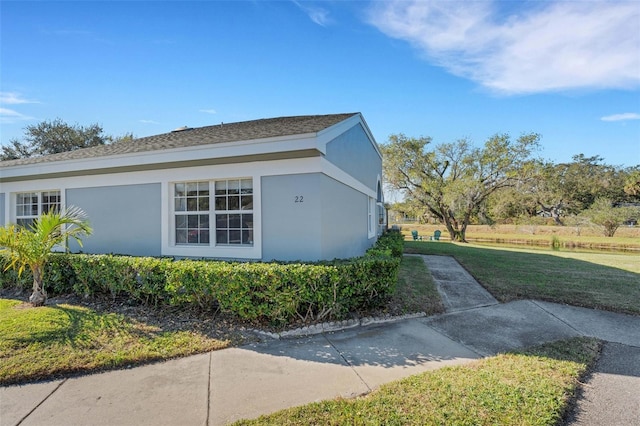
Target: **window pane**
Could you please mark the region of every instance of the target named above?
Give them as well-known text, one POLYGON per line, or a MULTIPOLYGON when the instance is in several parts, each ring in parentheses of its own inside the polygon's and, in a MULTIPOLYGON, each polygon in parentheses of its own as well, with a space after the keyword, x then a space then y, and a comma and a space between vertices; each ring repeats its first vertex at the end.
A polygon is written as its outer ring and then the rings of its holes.
POLYGON ((223 228, 228 228, 228 215, 226 214, 217 214, 216 217, 216 228, 220 229, 223 228))
POLYGON ((239 230, 230 230, 229 233, 229 244, 240 244, 241 242, 241 231, 239 230))
POLYGON ((187 200, 187 211, 197 211, 198 205, 197 200, 198 202, 198 199, 194 197, 188 197, 187 200))
POLYGON ((207 182, 199 182, 198 185, 198 192, 200 196, 208 196, 209 194, 209 183, 207 182))
POLYGON ((210 240, 210 234, 208 230, 204 230, 200 232, 200 243, 203 244, 209 244, 210 240))
POLYGON ((195 244, 199 243, 198 232, 197 230, 189 230, 188 233, 188 243, 191 244, 195 244))
POLYGON ((229 217, 229 227, 230 229, 235 228, 240 228, 240 223, 241 223, 239 214, 230 214, 229 217))
POLYGON ((184 183, 179 183, 175 184, 175 196, 186 196, 185 185, 184 183))
POLYGON ((216 233, 216 243, 219 244, 228 244, 227 231, 225 230, 217 230, 216 233))
POLYGON ((187 226, 187 216, 183 215, 176 215, 175 218, 175 225, 177 229, 180 228, 186 228, 187 226))
POLYGON ((252 180, 250 179, 243 179, 241 182, 241 193, 244 194, 252 194, 253 192, 252 184, 252 180))
POLYGON ((242 233, 242 244, 253 244, 253 230, 243 230, 242 233))
POLYGON ((215 209, 218 210, 227 210, 227 200, 225 196, 217 196, 215 200, 215 209))
POLYGON ((176 198, 175 201, 175 211, 186 211, 186 198, 176 198))
POLYGON ((186 244, 187 242, 187 230, 176 230, 176 244, 186 244))
POLYGON ((198 207, 199 211, 208 211, 209 209, 209 198, 207 197, 200 197, 198 200, 198 207))
POLYGON ((52 204, 43 204, 42 209, 42 213, 49 213, 47 212, 52 211, 54 212, 59 210, 58 205, 54 203, 50 203, 52 204))
POLYGON ((228 193, 231 194, 239 194, 240 185, 240 181, 236 180, 232 180, 228 181, 228 193))
POLYGON ((188 182, 186 188, 187 192, 187 196, 196 196, 197 194, 198 184, 196 183, 190 182, 189 184, 188 182))
POLYGON ((209 216, 207 215, 200 215, 199 218, 199 228, 202 229, 208 229, 209 227, 209 216))
POLYGON ((253 208, 253 199, 252 195, 246 196, 242 196, 241 203, 241 209, 244 210, 252 210, 253 208))
POLYGON ((253 228, 253 215, 251 214, 243 214, 242 217, 242 228, 245 229, 249 228, 253 228))
POLYGON ((194 229, 193 228, 197 229, 198 227, 198 215, 188 215, 188 228, 194 229))
POLYGON ((215 194, 218 195, 224 195, 227 193, 226 188, 226 181, 216 181, 215 184, 215 194))
POLYGON ((228 203, 228 210, 239 210, 240 208, 240 197, 238 196, 229 196, 228 203))

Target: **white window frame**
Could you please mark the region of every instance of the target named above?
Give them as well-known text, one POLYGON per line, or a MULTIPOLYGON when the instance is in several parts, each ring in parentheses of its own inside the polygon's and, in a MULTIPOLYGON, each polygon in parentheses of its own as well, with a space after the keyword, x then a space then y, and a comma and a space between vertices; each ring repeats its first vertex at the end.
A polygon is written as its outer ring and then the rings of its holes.
POLYGON ((173 184, 174 191, 173 198, 173 224, 174 228, 173 232, 176 245, 184 245, 209 246, 211 242, 211 209, 210 205, 211 195, 211 185, 209 181, 188 181, 186 182, 177 182, 173 184), (185 241, 179 241, 178 234, 179 230, 184 231, 185 241), (177 224, 179 216, 184 218, 183 225, 179 228, 177 224), (206 227, 201 224, 202 217, 207 217, 206 227), (203 238, 206 232, 208 232, 208 237, 206 242, 199 242, 203 238), (197 237, 198 242, 189 242, 192 235, 197 237), (184 186, 179 195, 176 189, 180 185, 184 186), (194 184, 195 186, 195 195, 191 194, 194 184), (206 192, 206 195, 200 195, 200 191, 206 192), (178 204, 183 205, 177 209, 178 204), (191 223, 194 218, 196 223, 191 223), (203 203, 206 197, 207 203, 203 203), (188 190, 191 186, 192 190, 188 190))
POLYGON ((384 204, 380 202, 376 202, 377 218, 377 229, 378 227, 377 234, 381 236, 385 229, 385 225, 387 224, 387 213, 384 204))
POLYGON ((253 191, 253 181, 248 178, 240 179, 218 179, 211 182, 214 190, 214 194, 213 213, 210 220, 214 220, 213 225, 215 229, 215 245, 219 247, 222 246, 253 246, 254 242, 254 224, 253 200, 254 196, 253 191), (218 216, 227 215, 227 226, 218 228, 218 216), (239 226, 231 227, 231 215, 239 215, 239 226), (231 233, 239 232, 240 243, 231 242, 231 233), (245 226, 244 216, 251 215, 251 226, 245 226), (223 229, 226 233, 226 242, 221 242, 219 235, 223 229), (237 183, 238 194, 231 194, 229 191, 234 189, 232 184, 237 183), (231 201, 237 197, 237 208, 232 208, 231 201), (250 205, 245 206, 245 200, 250 194, 251 198, 250 205), (225 208, 218 208, 219 204, 218 200, 224 200, 225 208), (224 193, 217 193, 222 190, 218 184, 224 183, 224 193), (246 186, 248 182, 251 186, 246 186), (242 192, 248 190, 250 192, 242 192))
POLYGON ((368 238, 370 239, 376 236, 377 232, 376 215, 375 213, 376 209, 376 199, 370 196, 368 199, 368 238))
POLYGON ((62 196, 62 190, 44 190, 42 191, 22 191, 14 193, 12 199, 12 214, 13 220, 17 225, 20 222, 29 221, 31 224, 35 220, 42 214, 48 212, 51 208, 51 206, 57 206, 57 210, 60 211, 63 205, 62 196), (32 198, 37 196, 37 210, 36 214, 30 213, 32 214, 18 213, 18 206, 33 206, 33 203, 25 204, 24 203, 18 204, 18 200, 22 195, 27 195, 32 198), (49 197, 53 195, 59 199, 54 203, 49 202, 45 203, 44 200, 45 195, 49 197), (44 207, 48 205, 48 209, 44 207))
MULTIPOLYGON (((176 255, 186 255, 193 256, 192 252, 198 249, 207 251, 205 255, 224 257, 225 252, 229 253, 237 249, 253 249, 256 244, 254 234, 256 230, 255 222, 257 213, 255 209, 256 197, 255 179, 251 177, 199 179, 180 181, 173 181, 168 183, 169 201, 169 243, 167 250, 176 255), (181 215, 208 215, 209 243, 204 243, 177 242, 176 217, 181 215), (183 184, 201 184, 205 182, 208 186, 208 210, 200 209, 200 203, 198 203, 198 210, 178 210, 176 200, 183 197, 176 195, 176 185, 183 184), (241 218, 240 228, 224 228, 227 232, 239 230, 241 237, 241 243, 218 242, 217 235, 218 228, 216 222, 218 214, 227 214, 252 215, 251 228, 245 228, 241 218), (229 194, 229 182, 238 182, 238 194, 239 202, 238 209, 229 209, 229 200, 237 194, 229 194), (226 190, 225 194, 217 194, 220 199, 224 196, 226 209, 216 208, 216 184, 224 183, 226 190), (251 204, 243 204, 243 198, 251 194, 251 204), (247 237, 244 244, 242 238, 243 234, 247 237), (243 194, 243 188, 250 191, 243 194)), ((185 199, 185 208, 188 201, 185 199)), ((184 198, 189 198, 187 193, 184 198)))

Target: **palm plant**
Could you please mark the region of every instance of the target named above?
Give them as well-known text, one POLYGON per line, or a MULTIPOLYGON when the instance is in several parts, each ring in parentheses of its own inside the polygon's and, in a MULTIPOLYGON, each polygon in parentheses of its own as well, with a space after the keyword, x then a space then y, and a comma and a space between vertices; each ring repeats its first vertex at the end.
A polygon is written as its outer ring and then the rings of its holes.
POLYGON ((43 214, 32 224, 27 228, 21 226, 11 225, 0 228, 0 254, 6 254, 8 259, 7 269, 15 267, 20 275, 28 266, 33 276, 33 291, 29 299, 30 303, 34 306, 43 306, 47 299, 43 284, 43 275, 44 267, 55 246, 62 244, 69 238, 73 238, 82 246, 81 237, 93 233, 84 211, 76 207, 70 207, 61 211, 52 210, 43 214))

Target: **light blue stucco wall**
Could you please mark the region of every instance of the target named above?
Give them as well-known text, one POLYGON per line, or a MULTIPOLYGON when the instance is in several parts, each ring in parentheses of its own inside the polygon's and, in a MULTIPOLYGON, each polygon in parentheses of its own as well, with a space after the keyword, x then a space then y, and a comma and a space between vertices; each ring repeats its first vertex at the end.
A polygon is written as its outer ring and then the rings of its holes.
POLYGON ((262 240, 263 260, 301 260, 310 261, 359 256, 373 243, 374 239, 368 240, 368 223, 367 196, 323 174, 312 173, 307 174, 268 176, 262 178, 262 240))
POLYGON ((327 144, 326 154, 325 158, 373 190, 377 190, 377 178, 382 175, 382 160, 373 146, 362 126, 358 124, 340 135, 327 144))
POLYGON ((268 176, 262 177, 261 183, 262 209, 262 258, 266 261, 275 259, 280 260, 318 260, 322 257, 321 242, 321 198, 320 185, 321 173, 308 174, 268 176))
POLYGON ((147 184, 68 189, 66 193, 66 204, 80 207, 86 212, 93 230, 93 234, 83 239, 82 249, 74 242, 70 242, 70 249, 75 252, 81 250, 86 253, 107 253, 150 256, 161 256, 161 184, 157 184, 147 184))
POLYGON ((324 200, 321 204, 322 216, 321 214, 322 259, 345 258, 360 256, 374 243, 375 238, 368 240, 368 197, 361 193, 327 176, 322 175, 321 182, 322 199, 324 200))
POLYGON ((4 225, 5 223, 5 195, 4 193, 0 193, 0 226, 4 225))

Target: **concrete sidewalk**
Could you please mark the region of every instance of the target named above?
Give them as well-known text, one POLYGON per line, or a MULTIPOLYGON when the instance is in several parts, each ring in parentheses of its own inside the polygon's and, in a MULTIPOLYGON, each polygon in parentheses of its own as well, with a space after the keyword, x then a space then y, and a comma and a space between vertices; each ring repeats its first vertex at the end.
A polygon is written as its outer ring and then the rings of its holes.
POLYGON ((251 418, 283 408, 340 396, 351 397, 365 393, 385 382, 449 365, 462 364, 481 357, 559 339, 583 335, 597 337, 609 342, 573 418, 576 424, 595 425, 601 419, 617 418, 616 424, 640 424, 638 412, 628 408, 638 406, 638 390, 640 386, 640 317, 630 316, 536 301, 519 301, 500 305, 451 258, 424 257, 446 301, 448 312, 440 316, 417 318, 292 339, 273 340, 140 367, 49 382, 0 388, 0 425, 222 425, 243 418, 251 418), (623 416, 612 417, 615 411, 623 416))

